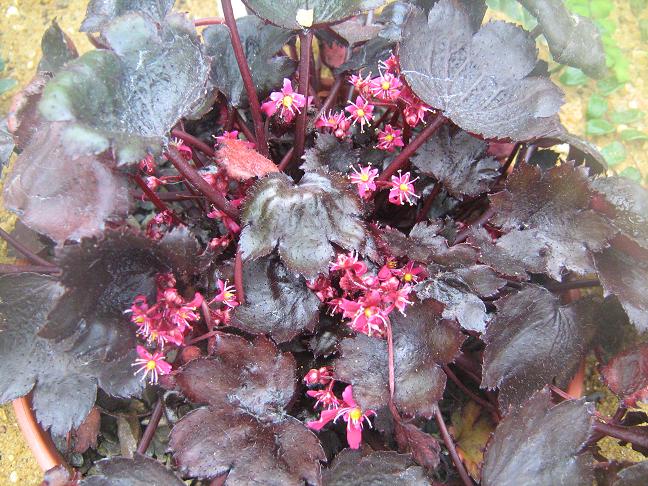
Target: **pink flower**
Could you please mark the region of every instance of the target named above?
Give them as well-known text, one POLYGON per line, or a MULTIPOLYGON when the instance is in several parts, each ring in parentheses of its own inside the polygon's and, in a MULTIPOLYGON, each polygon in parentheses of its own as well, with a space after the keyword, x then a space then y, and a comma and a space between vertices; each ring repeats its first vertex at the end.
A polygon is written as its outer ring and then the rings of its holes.
POLYGON ((370 95, 370 73, 364 78, 360 75, 351 75, 349 79, 350 84, 352 84, 358 91, 360 95, 367 97, 370 95))
POLYGON ((400 169, 398 172, 398 176, 392 176, 389 184, 392 186, 389 192, 389 202, 398 205, 402 205, 406 202, 412 206, 414 203, 411 198, 418 198, 419 196, 415 194, 413 184, 418 178, 410 180, 410 173, 401 174, 400 169))
POLYGON ((235 295, 235 287, 226 284, 229 282, 218 279, 217 284, 219 292, 210 303, 217 302, 221 302, 227 306, 233 308, 239 305, 235 295))
POLYGON ((370 416, 376 413, 372 410, 363 411, 356 403, 353 398, 353 390, 351 384, 345 388, 343 395, 343 402, 339 408, 333 409, 322 410, 319 421, 308 421, 307 426, 312 429, 318 431, 331 421, 336 422, 341 416, 347 424, 347 440, 350 448, 355 449, 359 449, 362 438, 363 423, 365 420, 371 428, 370 416))
POLYGON ((315 293, 321 302, 325 302, 325 301, 334 297, 335 293, 330 280, 322 275, 319 275, 317 278, 306 282, 307 287, 315 293))
POLYGON ((314 124, 315 128, 322 129, 326 128, 331 129, 332 133, 338 138, 342 139, 348 135, 348 131, 352 123, 344 116, 343 112, 332 113, 330 110, 328 114, 323 114, 318 118, 314 124))
POLYGON ((169 374, 172 368, 171 365, 164 360, 164 354, 157 351, 151 355, 144 347, 138 345, 136 349, 139 358, 135 360, 132 366, 141 366, 136 370, 135 375, 143 371, 142 381, 150 374, 149 381, 152 384, 157 384, 159 376, 169 374))
POLYGON ((325 385, 329 383, 332 379, 332 371, 331 367, 325 366, 318 369, 312 369, 306 374, 304 378, 304 382, 309 386, 318 384, 325 385))
POLYGON ((223 223, 226 228, 232 233, 236 234, 240 232, 241 228, 236 221, 223 212, 219 210, 214 208, 212 211, 207 214, 207 217, 211 219, 220 219, 223 223))
POLYGON ((167 316, 171 323, 173 323, 182 334, 187 330, 192 328, 190 322, 195 322, 200 320, 201 316, 196 310, 202 305, 203 299, 202 295, 200 293, 196 292, 192 301, 184 303, 182 298, 176 305, 178 307, 169 307, 167 316))
POLYGON ((331 271, 345 271, 349 270, 353 271, 357 275, 363 275, 367 270, 367 265, 363 262, 359 261, 358 255, 355 251, 348 254, 341 253, 337 255, 336 261, 331 263, 330 266, 331 271))
POLYGON ((361 198, 368 199, 376 188, 376 185, 374 181, 378 174, 378 170, 369 166, 361 167, 359 172, 355 167, 352 167, 354 174, 350 175, 351 182, 357 185, 358 192, 361 198))
POLYGON ((379 67, 383 69, 388 73, 398 75, 400 70, 400 65, 398 57, 393 54, 385 61, 379 61, 379 67))
POLYGON ((398 98, 400 94, 402 86, 402 82, 391 73, 388 72, 383 74, 379 77, 375 78, 370 81, 369 91, 373 97, 383 100, 394 100, 398 98))
POLYGON ((340 401, 331 390, 332 389, 326 388, 328 389, 316 390, 309 390, 305 393, 310 397, 316 399, 316 407, 321 405, 324 409, 337 409, 340 405, 340 401))
POLYGON ((424 277, 427 273, 424 267, 419 266, 413 261, 409 261, 403 268, 394 270, 393 273, 401 278, 404 282, 409 283, 413 282, 415 283, 419 281, 419 276, 424 277))
POLYGON ((378 136, 379 143, 376 148, 390 152, 394 151, 395 147, 403 147, 404 143, 401 135, 402 131, 399 129, 395 129, 388 123, 383 131, 379 131, 378 136))
POLYGON ((181 156, 186 160, 192 160, 192 149, 188 146, 179 138, 175 138, 171 140, 170 145, 174 147, 179 151, 181 156))
POLYGON ((352 124, 360 123, 362 132, 364 132, 364 126, 370 124, 371 120, 373 120, 373 112, 374 106, 367 101, 362 96, 358 96, 355 103, 351 102, 349 103, 351 104, 344 109, 350 113, 350 117, 354 123, 352 124))
POLYGON ((284 78, 281 92, 272 92, 270 95, 270 101, 263 103, 260 109, 268 116, 273 116, 280 108, 280 116, 284 121, 288 123, 292 121, 296 113, 300 112, 300 108, 306 107, 306 97, 295 92, 289 79, 284 78))

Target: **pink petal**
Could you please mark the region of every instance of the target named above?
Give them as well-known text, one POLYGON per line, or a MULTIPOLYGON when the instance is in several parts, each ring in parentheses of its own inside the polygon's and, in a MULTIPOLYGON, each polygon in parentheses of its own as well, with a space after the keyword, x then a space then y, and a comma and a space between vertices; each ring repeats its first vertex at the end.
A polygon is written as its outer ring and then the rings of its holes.
POLYGON ((170 364, 165 361, 157 361, 157 367, 159 368, 160 374, 165 375, 170 373, 172 368, 171 364, 170 364))
POLYGON ((264 103, 261 105, 261 111, 269 117, 273 115, 274 115, 277 110, 277 108, 276 103, 272 102, 273 101, 269 101, 264 103))
POLYGON ((321 430, 324 426, 333 420, 336 416, 338 411, 335 409, 328 410, 322 410, 319 420, 315 421, 310 421, 306 423, 307 427, 317 431, 321 430))
POLYGON ((353 398, 353 389, 352 385, 348 385, 345 389, 342 394, 343 399, 349 407, 356 407, 357 405, 353 398))
POLYGON ((139 357, 143 359, 148 360, 152 359, 152 355, 147 351, 145 347, 138 345, 136 348, 137 353, 139 357))
POLYGON ((355 426, 349 421, 347 425, 347 439, 350 449, 359 449, 362 439, 362 427, 359 425, 355 426))
POLYGON ((286 78, 284 78, 283 83, 282 92, 283 90, 284 94, 289 94, 293 92, 293 90, 292 85, 290 80, 286 78))

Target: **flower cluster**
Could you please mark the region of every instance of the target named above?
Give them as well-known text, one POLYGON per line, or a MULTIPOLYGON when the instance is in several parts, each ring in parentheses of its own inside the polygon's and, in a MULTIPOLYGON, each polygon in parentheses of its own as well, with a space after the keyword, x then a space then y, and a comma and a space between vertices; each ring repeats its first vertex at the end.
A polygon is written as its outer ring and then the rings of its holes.
POLYGON ((280 118, 285 122, 289 123, 293 120, 297 113, 300 113, 302 109, 306 106, 307 100, 305 96, 295 92, 289 79, 284 78, 282 90, 278 92, 272 92, 270 95, 270 100, 261 105, 261 111, 269 117, 274 115, 278 110, 280 118))
POLYGON ((389 202, 396 205, 403 205, 406 203, 413 206, 415 200, 420 197, 415 192, 414 184, 419 178, 410 179, 411 175, 409 172, 402 174, 399 169, 398 175, 391 176, 391 181, 381 183, 375 180, 378 176, 378 170, 369 166, 364 167, 360 166, 359 170, 352 166, 353 173, 349 177, 350 181, 357 186, 358 193, 361 198, 366 199, 371 198, 379 183, 385 188, 389 188, 389 202))

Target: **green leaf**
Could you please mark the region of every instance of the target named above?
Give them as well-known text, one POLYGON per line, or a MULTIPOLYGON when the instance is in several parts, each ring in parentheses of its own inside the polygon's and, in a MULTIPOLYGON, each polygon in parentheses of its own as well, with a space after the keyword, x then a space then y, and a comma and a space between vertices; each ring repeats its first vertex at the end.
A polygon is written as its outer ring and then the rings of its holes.
POLYGON ((639 26, 640 34, 642 42, 648 42, 648 19, 642 19, 640 20, 639 21, 639 26))
POLYGON ((644 141, 648 140, 648 135, 644 132, 634 129, 626 129, 621 132, 621 138, 625 141, 644 141))
POLYGON ((588 82, 589 78, 579 69, 571 67, 567 67, 561 75, 559 79, 561 83, 567 86, 577 86, 586 84, 588 82))
POLYGON ((631 124, 636 122, 640 120, 644 117, 644 113, 640 110, 636 109, 630 109, 628 110, 615 111, 610 114, 610 119, 613 123, 618 124, 631 124))
POLYGON ((617 141, 615 141, 608 145, 607 145, 600 150, 602 154, 606 160, 609 166, 615 166, 622 162, 626 159, 626 151, 624 145, 617 141))
POLYGON ((630 73, 630 63, 628 59, 624 56, 618 59, 613 69, 617 80, 622 83, 629 82, 631 78, 630 73))
POLYGON ((627 178, 636 182, 640 183, 642 179, 641 172, 635 167, 627 167, 618 174, 622 177, 623 177, 627 178))
POLYGON ((625 83, 619 81, 613 77, 608 78, 604 79, 597 82, 598 91, 602 96, 607 96, 613 93, 622 87, 625 83))
POLYGON ((587 117, 590 119, 600 118, 607 112, 608 108, 608 103, 605 98, 598 94, 594 93, 590 98, 588 103, 587 110, 587 117))
POLYGON ((615 131, 615 126, 606 120, 602 119, 592 119, 587 122, 586 129, 586 133, 591 136, 599 136, 609 134, 615 131))
POLYGON ((596 19, 595 22, 600 29, 603 36, 610 36, 614 34, 617 28, 616 22, 610 19, 596 19))
POLYGON ((612 0, 592 0, 590 3, 590 7, 591 17, 599 19, 608 17, 614 8, 614 4, 612 0))
POLYGON ((648 1, 644 0, 631 0, 629 1, 631 10, 633 14, 638 16, 639 15, 645 10, 648 5, 648 1))
POLYGON ((1 78, 0 81, 0 95, 12 89, 17 85, 17 81, 13 79, 9 78, 1 78))

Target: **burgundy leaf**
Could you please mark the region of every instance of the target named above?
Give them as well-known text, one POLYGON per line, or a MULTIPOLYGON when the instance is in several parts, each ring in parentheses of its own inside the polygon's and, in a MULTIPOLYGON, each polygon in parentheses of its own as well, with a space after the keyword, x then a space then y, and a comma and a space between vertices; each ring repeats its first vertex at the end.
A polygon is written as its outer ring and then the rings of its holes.
POLYGON ((149 486, 153 485, 162 486, 183 486, 185 483, 169 469, 159 462, 153 459, 137 454, 132 459, 123 457, 115 457, 99 461, 95 464, 96 470, 95 474, 81 481, 80 486, 149 486))
POLYGON ((618 479, 611 486, 644 486, 646 481, 646 477, 648 477, 648 461, 643 461, 625 468, 617 474, 618 479))
POLYGON ((277 342, 286 342, 305 330, 312 331, 318 322, 320 302, 316 295, 309 290, 303 277, 295 275, 287 270, 277 257, 272 256, 244 263, 243 278, 245 293, 245 303, 235 309, 231 325, 254 334, 268 334, 277 342))
POLYGON ((499 399, 501 407, 505 413, 510 406, 519 406, 535 392, 555 380, 558 386, 565 386, 574 375, 582 359, 589 351, 591 342, 597 331, 595 313, 598 308, 590 299, 583 299, 566 306, 561 306, 558 298, 542 287, 527 284, 520 292, 506 296, 496 302, 497 314, 488 326, 484 337, 485 345, 482 387, 500 389, 499 399))
POLYGON ((80 453, 84 453, 90 448, 96 448, 97 444, 97 438, 100 430, 101 414, 97 407, 93 407, 90 412, 79 427, 75 429, 73 433, 74 441, 74 452, 80 453))
POLYGON ((588 452, 581 452, 581 448, 590 437, 592 426, 593 403, 586 403, 584 399, 566 401, 556 405, 551 404, 551 392, 546 388, 536 394, 520 408, 514 410, 500 422, 488 446, 482 471, 482 485, 487 486, 517 486, 523 484, 569 484, 578 485, 591 484, 593 480, 592 455, 588 452))
POLYGON ((23 149, 28 146, 32 138, 41 128, 41 119, 38 107, 44 87, 51 76, 47 73, 40 72, 36 74, 24 88, 13 97, 7 118, 7 123, 8 129, 13 135, 16 145, 19 149, 23 149))
POLYGON ((648 344, 643 344, 624 352, 611 360, 601 368, 601 374, 604 381, 612 392, 624 398, 625 403, 635 408, 637 401, 645 401, 648 397, 648 344))
POLYGON ((360 151, 357 149, 353 149, 352 143, 338 139, 334 135, 326 133, 321 133, 317 135, 314 147, 307 149, 302 157, 304 161, 300 168, 307 172, 311 172, 319 170, 339 172, 344 174, 349 172, 352 166, 357 168, 360 163, 360 151))
MULTIPOLYGON (((392 313, 392 325, 394 348, 395 385, 394 402, 401 412, 410 415, 432 416, 437 401, 442 397, 445 386, 446 378, 440 366, 454 360, 464 339, 463 335, 455 322, 441 319, 438 314, 436 306, 430 301, 425 301, 408 308, 407 317, 392 313)), ((371 409, 375 410, 388 403, 389 397, 387 344, 384 340, 360 334, 355 337, 344 339, 340 346, 342 356, 334 362, 335 374, 337 378, 353 385, 354 397, 364 410, 371 409)))
POLYGON ((497 273, 522 280, 528 280, 527 270, 531 272, 542 273, 544 266, 542 255, 545 248, 543 243, 537 243, 535 239, 529 237, 523 232, 516 233, 516 238, 496 239, 494 240, 484 228, 473 228, 467 240, 468 244, 479 249, 479 261, 493 268, 497 273), (528 251, 530 247, 536 246, 538 251, 532 252, 528 251))
POLYGON ((412 89, 421 99, 435 108, 442 110, 446 116, 466 131, 477 133, 489 138, 510 138, 514 140, 527 140, 558 133, 560 125, 556 115, 562 103, 562 93, 548 78, 532 76, 537 54, 535 41, 528 33, 514 25, 499 21, 489 22, 473 35, 470 17, 457 3, 450 0, 441 0, 430 11, 427 17, 421 10, 411 16, 405 24, 399 53, 402 71, 412 89))
POLYGON ((420 465, 428 469, 433 470, 439 466, 440 460, 440 447, 439 443, 435 438, 421 430, 416 425, 399 420, 394 420, 394 427, 395 439, 398 445, 399 452, 406 452, 411 453, 414 460, 420 465))

